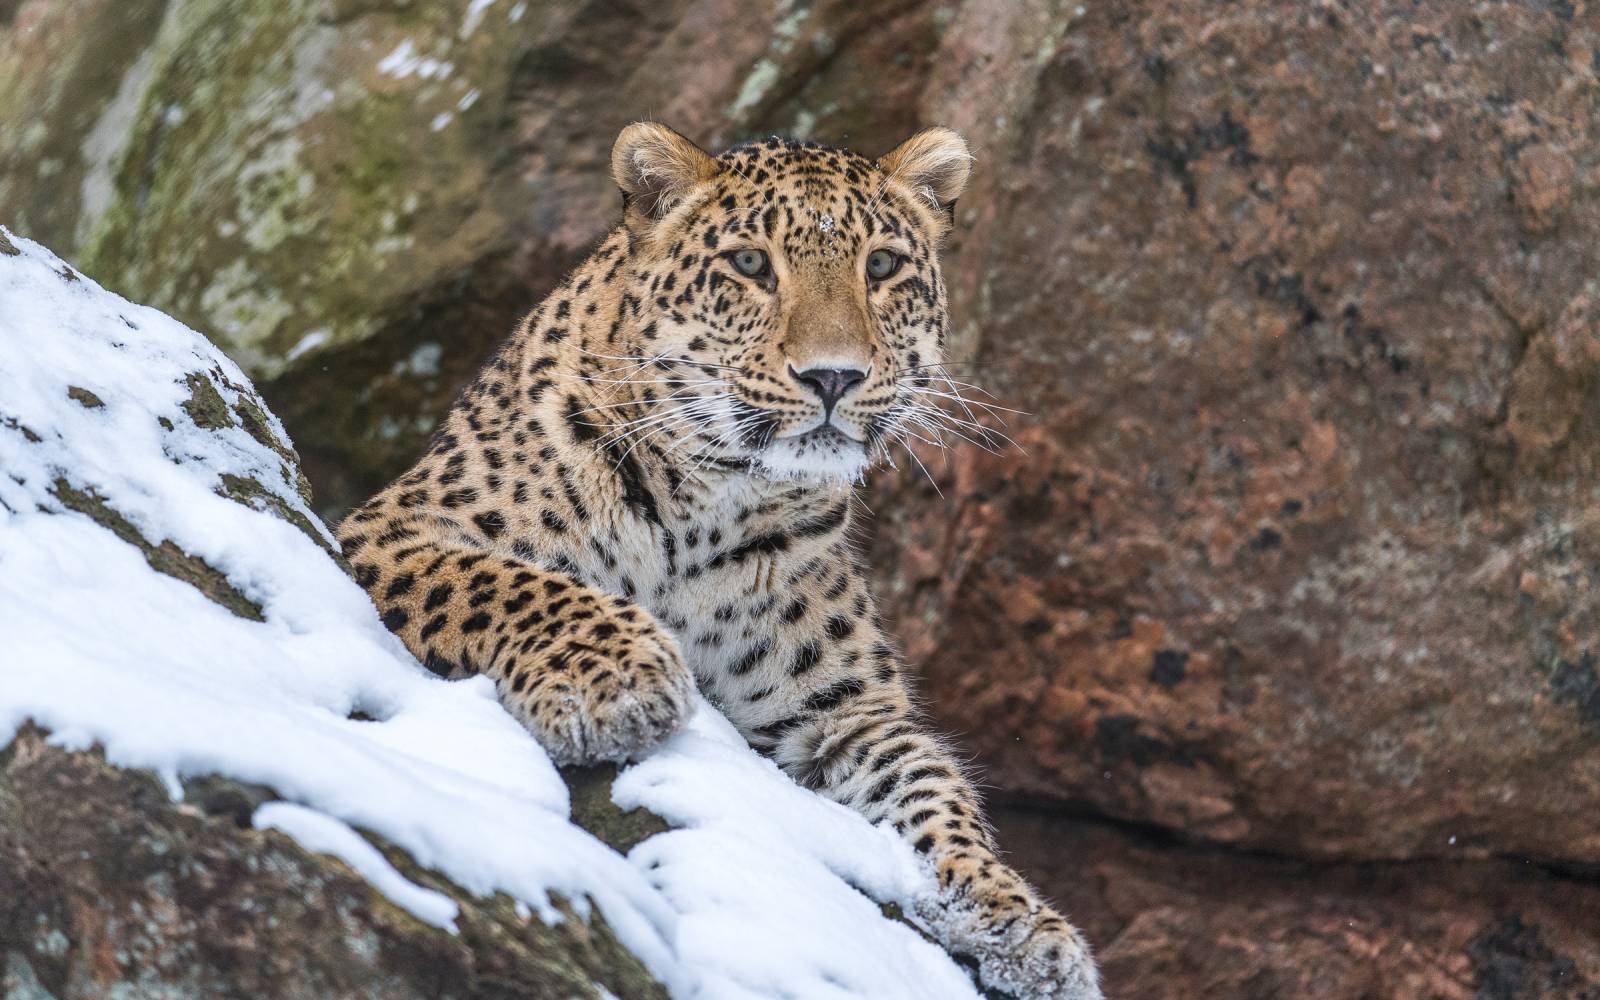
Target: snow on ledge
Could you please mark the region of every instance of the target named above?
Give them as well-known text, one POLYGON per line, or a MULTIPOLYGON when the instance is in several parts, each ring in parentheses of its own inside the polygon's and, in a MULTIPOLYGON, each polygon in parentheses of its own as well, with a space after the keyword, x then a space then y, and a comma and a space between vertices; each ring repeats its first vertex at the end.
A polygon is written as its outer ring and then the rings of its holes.
POLYGON ((591 899, 625 945, 678 997, 974 997, 969 979, 942 951, 879 912, 876 902, 898 902, 907 913, 930 885, 925 871, 899 838, 793 784, 704 703, 686 731, 616 780, 617 804, 649 808, 678 828, 643 841, 625 858, 569 822, 568 792, 548 757, 499 705, 487 678, 445 683, 423 670, 381 623, 366 596, 323 550, 331 538, 294 486, 298 473, 270 443, 289 439, 259 404, 244 373, 204 338, 164 315, 106 292, 44 249, 0 229, 0 690, 0 747, 31 719, 67 749, 100 744, 115 765, 153 769, 181 792, 181 778, 213 773, 273 787, 285 801, 262 807, 255 823, 283 828, 310 848, 336 854, 419 918, 448 927, 455 905, 370 863, 352 827, 372 830, 474 893, 503 891, 553 921, 548 893, 562 894, 582 913, 591 899), (227 606, 150 565, 140 550, 82 511, 86 495, 149 545, 208 566, 238 601, 227 606), (196 374, 212 388, 224 417, 196 405, 196 374))
POLYGON ((417 885, 395 869, 379 850, 347 824, 327 814, 292 803, 278 801, 264 803, 255 812, 252 823, 256 829, 275 829, 288 835, 308 850, 330 854, 343 861, 392 901, 427 923, 458 934, 455 920, 459 913, 459 906, 443 893, 417 885))

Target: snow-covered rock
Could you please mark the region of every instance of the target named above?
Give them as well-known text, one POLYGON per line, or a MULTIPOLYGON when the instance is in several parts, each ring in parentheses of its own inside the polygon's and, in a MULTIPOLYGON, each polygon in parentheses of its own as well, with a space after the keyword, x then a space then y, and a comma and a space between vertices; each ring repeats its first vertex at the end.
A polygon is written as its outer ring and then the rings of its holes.
MULTIPOLYGON (((238 368, 201 336, 162 314, 108 293, 43 248, 0 230, 0 746, 29 744, 79 753, 96 747, 109 764, 156 774, 179 813, 204 780, 260 789, 241 836, 293 838, 307 854, 335 855, 396 907, 414 916, 415 934, 472 937, 472 948, 491 947, 474 928, 487 899, 509 899, 517 920, 555 928, 574 918, 617 940, 672 997, 974 997, 967 974, 911 926, 884 914, 910 910, 929 877, 897 837, 798 787, 752 751, 711 706, 703 705, 688 730, 614 780, 608 810, 644 810, 666 821, 621 853, 573 821, 574 794, 543 752, 501 708, 487 679, 445 683, 419 667, 341 568, 328 530, 317 520, 287 436, 238 368)), ((72 975, 107 975, 104 961, 155 984, 188 973, 150 962, 114 938, 113 921, 87 924, 46 908, 0 926, 0 950, 72 975), (7 942, 26 923, 30 945, 7 942)), ((589 995, 639 991, 639 977, 594 975, 589 995)), ((0 780, 0 876, 5 874, 7 803, 20 801, 0 780)), ((279 884, 220 886, 246 900, 279 884)))

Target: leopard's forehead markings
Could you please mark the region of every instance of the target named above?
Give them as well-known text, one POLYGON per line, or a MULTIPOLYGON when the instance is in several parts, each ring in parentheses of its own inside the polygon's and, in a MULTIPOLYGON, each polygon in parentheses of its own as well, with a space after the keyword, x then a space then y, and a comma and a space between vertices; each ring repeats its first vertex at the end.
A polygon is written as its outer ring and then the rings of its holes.
POLYGON ((855 186, 868 182, 876 169, 876 163, 849 150, 777 137, 738 145, 721 154, 719 161, 734 168, 757 185, 781 180, 807 194, 828 192, 842 185, 855 186))
POLYGON ((733 176, 735 191, 723 200, 723 207, 746 216, 769 234, 781 220, 785 251, 798 259, 853 254, 871 234, 895 226, 884 221, 877 196, 883 181, 876 163, 849 150, 776 137, 735 146, 717 158, 733 176))

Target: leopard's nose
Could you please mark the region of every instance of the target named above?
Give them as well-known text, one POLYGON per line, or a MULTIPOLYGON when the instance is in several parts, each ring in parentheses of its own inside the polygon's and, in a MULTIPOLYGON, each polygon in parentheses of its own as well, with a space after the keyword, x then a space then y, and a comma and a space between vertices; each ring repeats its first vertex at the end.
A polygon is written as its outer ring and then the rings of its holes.
POLYGON ((851 368, 813 368, 797 373, 791 366, 790 375, 798 382, 817 396, 822 403, 826 414, 830 414, 835 405, 856 386, 867 378, 867 371, 851 368))

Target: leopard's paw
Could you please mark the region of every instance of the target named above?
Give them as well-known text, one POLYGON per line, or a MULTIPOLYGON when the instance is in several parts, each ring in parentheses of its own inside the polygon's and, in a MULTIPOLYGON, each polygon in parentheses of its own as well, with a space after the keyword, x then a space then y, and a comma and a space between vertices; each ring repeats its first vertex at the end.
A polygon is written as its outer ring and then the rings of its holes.
POLYGON ((620 600, 604 602, 560 639, 512 670, 501 684, 502 698, 558 765, 618 762, 642 756, 679 730, 692 712, 695 682, 673 638, 645 612, 620 600))
POLYGON ((945 859, 936 866, 941 890, 918 905, 919 914, 950 952, 974 960, 982 986, 1021 1000, 1102 1000, 1097 967, 1083 936, 1012 871, 995 860, 963 856, 945 859))

